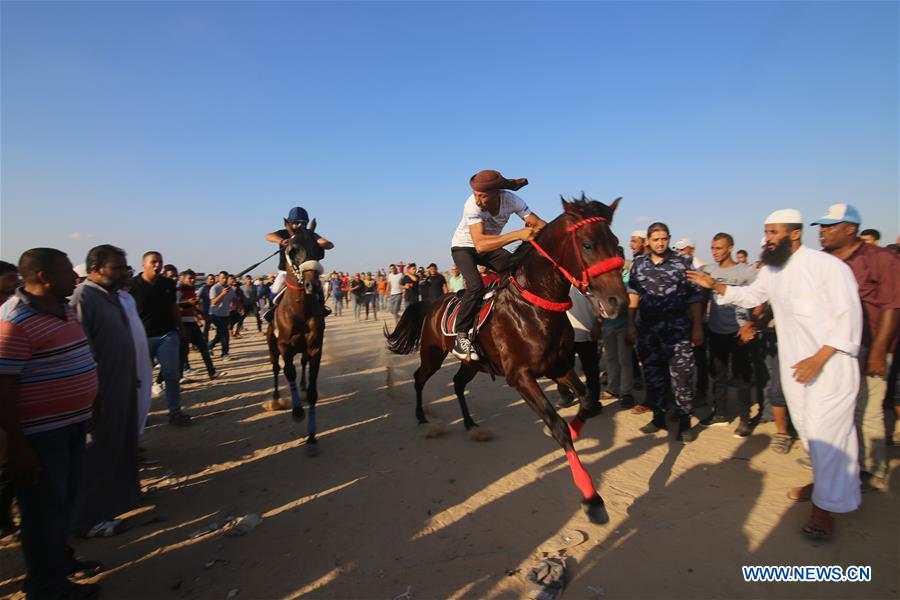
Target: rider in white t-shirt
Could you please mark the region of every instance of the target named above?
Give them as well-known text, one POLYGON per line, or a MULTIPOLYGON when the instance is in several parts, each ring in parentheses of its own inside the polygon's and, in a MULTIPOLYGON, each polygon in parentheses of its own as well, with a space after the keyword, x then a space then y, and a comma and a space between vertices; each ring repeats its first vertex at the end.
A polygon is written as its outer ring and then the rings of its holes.
POLYGON ((457 340, 452 354, 463 360, 479 360, 468 333, 472 329, 476 310, 483 291, 483 283, 477 267, 484 264, 500 274, 506 270, 511 254, 502 247, 517 241, 529 241, 547 224, 531 211, 522 199, 513 192, 527 185, 527 179, 507 180, 496 170, 482 170, 469 179, 473 193, 465 202, 462 218, 452 238, 451 253, 453 260, 466 282, 466 286, 456 323, 457 340), (526 227, 502 235, 502 230, 513 213, 525 221, 526 227))

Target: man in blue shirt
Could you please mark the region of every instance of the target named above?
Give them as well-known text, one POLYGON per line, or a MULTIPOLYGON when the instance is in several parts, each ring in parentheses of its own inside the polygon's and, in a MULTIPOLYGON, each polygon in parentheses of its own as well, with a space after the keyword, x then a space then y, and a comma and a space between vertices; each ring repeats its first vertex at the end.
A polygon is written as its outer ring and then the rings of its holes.
POLYGON ((702 318, 701 314, 703 295, 698 287, 687 280, 686 272, 691 269, 690 259, 669 248, 670 235, 668 227, 662 223, 652 223, 648 229, 647 236, 650 252, 635 258, 631 269, 629 283, 629 339, 637 341, 637 350, 643 364, 647 403, 653 408, 653 420, 640 429, 645 433, 653 433, 665 428, 665 400, 670 380, 679 421, 677 439, 683 443, 693 442, 690 418, 694 396, 692 381, 695 364, 692 348, 703 343, 702 318))

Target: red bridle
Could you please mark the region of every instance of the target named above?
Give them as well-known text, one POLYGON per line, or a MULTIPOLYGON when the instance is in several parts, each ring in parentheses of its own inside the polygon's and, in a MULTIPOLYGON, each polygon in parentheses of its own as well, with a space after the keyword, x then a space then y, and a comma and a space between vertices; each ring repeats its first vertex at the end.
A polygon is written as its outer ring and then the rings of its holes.
MULTIPOLYGON (((589 279, 624 266, 624 260, 620 257, 612 257, 598 261, 592 265, 588 266, 578 246, 576 231, 583 226, 596 222, 609 222, 605 217, 590 217, 577 222, 566 229, 570 233, 574 250, 582 265, 581 280, 577 279, 566 269, 561 265, 534 240, 529 240, 533 247, 543 256, 550 261, 565 278, 583 294, 587 294, 589 287, 589 279)), ((573 303, 568 298, 565 302, 555 302, 540 297, 522 288, 512 276, 511 278, 515 286, 526 300, 535 305, 556 312, 563 312, 569 309, 573 303)))

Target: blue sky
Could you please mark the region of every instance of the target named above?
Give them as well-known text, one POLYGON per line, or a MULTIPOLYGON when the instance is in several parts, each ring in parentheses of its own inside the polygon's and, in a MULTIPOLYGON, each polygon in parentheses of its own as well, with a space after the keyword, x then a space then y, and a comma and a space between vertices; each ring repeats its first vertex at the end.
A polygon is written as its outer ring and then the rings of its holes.
MULTIPOLYGON (((279 226, 290 206, 303 205, 319 220, 319 231, 338 246, 326 256, 326 269, 371 270, 399 259, 450 265, 449 239, 460 218, 469 176, 484 167, 532 181, 519 194, 545 219, 559 214, 559 194, 623 199, 613 227, 624 243, 631 231, 658 219, 670 224, 674 238, 691 236, 705 258, 712 235, 725 230, 753 254, 765 215, 776 208, 799 207, 809 223, 834 202, 853 202, 889 242, 898 234, 899 18, 897 2, 443 3, 92 3, 1 3, 2 85, 0 95, 0 257, 13 261, 30 246, 58 246, 79 263, 90 246, 108 242, 126 248, 134 265, 144 250, 158 249, 179 268, 240 270, 272 251, 262 236, 279 226)), ((806 243, 819 247, 812 231, 806 243)))

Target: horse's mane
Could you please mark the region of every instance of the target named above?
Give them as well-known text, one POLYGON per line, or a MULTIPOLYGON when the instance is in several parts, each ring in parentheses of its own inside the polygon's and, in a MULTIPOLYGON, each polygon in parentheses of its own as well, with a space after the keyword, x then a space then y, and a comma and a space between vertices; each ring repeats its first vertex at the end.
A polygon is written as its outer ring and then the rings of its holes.
MULTIPOLYGON (((569 200, 560 195, 561 200, 568 203, 582 218, 587 218, 598 216, 612 220, 612 211, 608 205, 588 197, 582 192, 579 198, 574 197, 569 200)), ((535 252, 533 244, 522 242, 513 253, 507 269, 500 275, 512 274, 535 252)), ((550 231, 556 223, 570 213, 563 212, 551 221, 538 235, 534 240, 539 243, 542 237, 550 231)))

